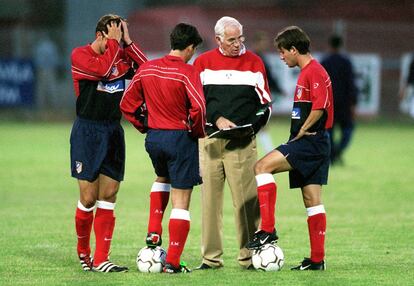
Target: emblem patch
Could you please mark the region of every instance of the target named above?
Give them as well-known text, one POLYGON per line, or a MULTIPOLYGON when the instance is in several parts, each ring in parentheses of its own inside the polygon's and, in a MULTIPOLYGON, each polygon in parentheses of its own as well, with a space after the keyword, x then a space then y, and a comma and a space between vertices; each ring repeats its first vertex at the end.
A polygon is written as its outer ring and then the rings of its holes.
POLYGON ((75 161, 76 172, 78 173, 78 174, 82 172, 82 166, 83 166, 82 162, 78 161, 75 161))
POLYGON ((296 95, 298 99, 299 98, 300 99, 302 95, 302 88, 298 88, 297 91, 296 95))

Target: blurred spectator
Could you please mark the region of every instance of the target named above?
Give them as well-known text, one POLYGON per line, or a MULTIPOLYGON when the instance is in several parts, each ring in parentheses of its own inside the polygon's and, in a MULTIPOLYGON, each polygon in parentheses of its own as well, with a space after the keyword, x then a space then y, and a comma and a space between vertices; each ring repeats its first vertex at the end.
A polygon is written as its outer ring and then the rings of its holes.
POLYGON ((331 142, 331 163, 343 163, 342 156, 344 151, 348 146, 351 140, 354 128, 355 114, 355 110, 357 102, 357 90, 354 81, 354 76, 352 64, 348 56, 341 52, 341 48, 343 44, 343 40, 339 35, 334 35, 329 38, 330 51, 329 55, 322 60, 321 63, 327 71, 332 81, 334 101, 334 123, 330 132, 331 142), (340 134, 339 140, 335 140, 334 130, 339 126, 340 134))
POLYGON ((34 51, 34 59, 36 70, 36 104, 38 108, 43 109, 56 107, 57 101, 57 71, 60 63, 58 49, 54 41, 50 38, 48 34, 44 32, 40 37, 39 41, 34 51))
POLYGON ((410 65, 407 79, 405 81, 400 92, 400 99, 404 105, 404 108, 411 117, 414 118, 414 54, 413 54, 410 65))
MULTIPOLYGON (((273 93, 282 94, 283 92, 278 83, 277 79, 273 76, 270 65, 268 63, 266 58, 263 54, 268 50, 269 44, 269 38, 268 34, 264 31, 257 31, 254 36, 253 50, 262 60, 264 64, 268 81, 270 91, 273 93)), ((259 141, 262 146, 263 150, 267 153, 273 150, 274 146, 272 142, 272 139, 266 127, 264 127, 258 134, 259 141)))

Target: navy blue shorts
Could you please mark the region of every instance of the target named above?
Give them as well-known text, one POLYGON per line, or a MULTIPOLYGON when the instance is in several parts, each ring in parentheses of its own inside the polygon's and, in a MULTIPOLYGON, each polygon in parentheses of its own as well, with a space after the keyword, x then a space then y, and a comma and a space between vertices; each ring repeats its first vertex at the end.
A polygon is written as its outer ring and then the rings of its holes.
POLYGON ((199 166, 198 141, 197 139, 191 138, 188 132, 184 130, 159 130, 149 129, 145 141, 146 150, 151 158, 154 169, 157 176, 169 178, 172 187, 178 189, 192 189, 194 186, 202 183, 199 166))
POLYGON ((91 182, 95 181, 100 174, 105 175, 119 182, 123 180, 125 167, 125 149, 124 130, 118 121, 94 121, 77 118, 74 123, 72 128, 70 140, 71 169, 72 177, 91 182))
POLYGON ((304 136, 298 140, 294 141, 290 141, 277 147, 276 150, 280 151, 286 158, 293 169, 289 173, 290 188, 297 188, 306 186, 312 184, 326 185, 328 180, 328 176, 330 160, 330 141, 328 132, 322 131, 314 135, 304 136))

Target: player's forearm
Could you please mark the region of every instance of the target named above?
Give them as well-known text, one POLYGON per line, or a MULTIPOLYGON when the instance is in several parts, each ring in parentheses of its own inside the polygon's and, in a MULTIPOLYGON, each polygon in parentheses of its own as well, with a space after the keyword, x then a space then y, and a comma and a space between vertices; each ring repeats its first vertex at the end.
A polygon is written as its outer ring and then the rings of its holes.
POLYGON ((302 126, 301 129, 306 132, 307 131, 321 118, 324 112, 324 110, 312 110, 302 126))

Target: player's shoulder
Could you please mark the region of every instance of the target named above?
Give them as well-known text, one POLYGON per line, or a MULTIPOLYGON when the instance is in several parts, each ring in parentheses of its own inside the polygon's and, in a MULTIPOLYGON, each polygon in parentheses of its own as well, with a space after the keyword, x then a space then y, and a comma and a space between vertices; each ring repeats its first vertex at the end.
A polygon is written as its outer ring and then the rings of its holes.
POLYGON ((85 58, 88 58, 93 56, 94 54, 90 46, 91 45, 86 45, 82 46, 76 47, 72 50, 71 55, 72 62, 77 62, 85 60, 85 58))
POLYGON ((212 61, 215 61, 219 56, 220 58, 220 54, 217 47, 216 49, 212 49, 204 52, 197 56, 195 60, 194 59, 194 64, 197 65, 201 63, 212 61))
POLYGON ((257 60, 262 61, 261 57, 254 52, 250 50, 246 50, 245 54, 244 54, 245 56, 253 59, 253 60, 257 60))
POLYGON ((309 64, 308 68, 305 70, 304 70, 307 74, 316 75, 327 75, 327 71, 326 70, 320 62, 315 59, 313 59, 309 64))

